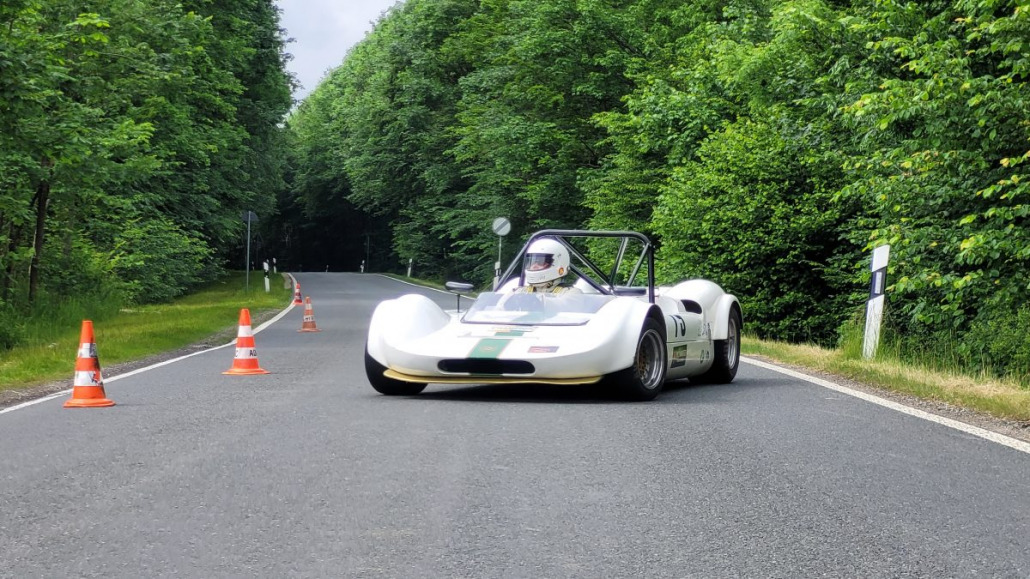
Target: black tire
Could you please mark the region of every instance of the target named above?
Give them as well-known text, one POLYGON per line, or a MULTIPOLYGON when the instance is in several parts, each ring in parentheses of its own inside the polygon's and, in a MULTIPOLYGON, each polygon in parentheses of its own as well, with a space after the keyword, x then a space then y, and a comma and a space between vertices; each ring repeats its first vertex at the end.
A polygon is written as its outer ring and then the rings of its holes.
POLYGON ((701 377, 701 381, 718 384, 724 384, 732 382, 736 375, 739 364, 742 322, 739 311, 735 308, 730 311, 727 332, 727 339, 714 341, 713 366, 701 377))
POLYGON ((633 365, 626 369, 609 375, 610 383, 624 399, 640 401, 652 400, 660 393, 664 385, 667 368, 667 347, 665 337, 659 323, 653 319, 649 318, 644 322, 637 345, 633 365))
POLYGON ((399 396, 407 396, 416 395, 422 392, 428 384, 422 383, 414 383, 397 380, 384 376, 385 367, 370 356, 366 348, 364 357, 366 374, 369 382, 375 390, 384 395, 399 396))

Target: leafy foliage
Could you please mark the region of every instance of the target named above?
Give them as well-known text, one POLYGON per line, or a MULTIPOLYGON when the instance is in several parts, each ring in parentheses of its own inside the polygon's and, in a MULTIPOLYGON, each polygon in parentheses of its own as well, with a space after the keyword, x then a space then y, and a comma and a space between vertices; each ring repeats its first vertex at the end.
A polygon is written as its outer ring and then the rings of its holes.
POLYGON ((89 3, 89 13, 69 1, 18 0, 0 5, 0 289, 0 306, 23 311, 46 295, 96 296, 98 304, 113 290, 124 298, 150 302, 179 294, 201 279, 215 275, 239 236, 241 208, 272 212, 274 195, 281 186, 281 120, 290 105, 290 79, 284 71, 285 52, 274 4, 264 0, 182 3, 166 1, 108 0, 89 3))
POLYGON ((674 171, 657 207, 654 224, 664 240, 658 259, 661 277, 670 282, 686 276, 718 279, 727 289, 751 298, 743 301, 745 314, 758 334, 796 341, 834 342, 839 313, 855 301, 846 284, 840 284, 826 271, 839 264, 847 250, 839 248, 838 213, 833 209, 832 192, 818 187, 819 166, 809 166, 805 158, 807 143, 799 139, 789 140, 775 128, 762 123, 741 121, 730 125, 704 142, 698 151, 699 160, 674 171))
MULTIPOLYGON (((1027 78, 1030 73, 1030 6, 1019 0, 896 1, 892 0, 562 0, 544 3, 525 0, 410 0, 389 13, 297 111, 290 124, 297 151, 285 207, 306 207, 289 226, 319 239, 326 222, 336 231, 361 231, 381 253, 379 269, 399 269, 411 258, 432 276, 462 276, 484 284, 490 279, 496 240, 488 228, 494 216, 510 217, 516 239, 539 227, 631 228, 649 233, 659 244, 663 280, 707 276, 741 296, 748 330, 767 337, 833 344, 864 305, 871 248, 892 244, 888 311, 895 337, 913 352, 929 340, 953 342, 963 365, 1019 372, 1023 306, 1030 296, 1030 244, 1026 205, 1030 143, 1027 78)), ((354 253, 361 242, 339 233, 354 253)))
POLYGON ((1030 239, 1026 234, 1025 161, 1030 156, 1027 75, 1028 6, 1013 2, 978 2, 931 3, 927 5, 883 3, 871 15, 855 20, 854 27, 867 37, 872 58, 897 62, 889 77, 844 109, 866 148, 867 157, 848 166, 855 179, 843 192, 875 207, 877 215, 870 242, 893 244, 896 306, 902 334, 916 340, 975 332, 963 349, 969 365, 979 362, 983 324, 992 325, 1000 312, 1011 312, 1030 297, 1030 239))

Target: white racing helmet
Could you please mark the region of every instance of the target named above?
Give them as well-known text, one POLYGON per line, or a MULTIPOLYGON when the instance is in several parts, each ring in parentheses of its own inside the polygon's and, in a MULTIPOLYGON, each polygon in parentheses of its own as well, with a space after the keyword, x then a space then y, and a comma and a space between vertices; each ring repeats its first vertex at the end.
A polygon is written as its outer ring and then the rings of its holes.
POLYGON ((554 238, 544 237, 536 240, 530 245, 524 257, 523 270, 525 278, 527 284, 534 285, 548 284, 560 279, 569 272, 569 266, 570 262, 568 250, 565 246, 554 238))

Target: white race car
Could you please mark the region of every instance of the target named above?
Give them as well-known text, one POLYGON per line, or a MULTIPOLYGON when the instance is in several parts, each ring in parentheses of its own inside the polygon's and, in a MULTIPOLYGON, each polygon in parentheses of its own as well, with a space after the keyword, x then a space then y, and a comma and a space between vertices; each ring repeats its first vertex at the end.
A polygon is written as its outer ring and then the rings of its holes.
MULTIPOLYGON (((627 399, 651 400, 661 391, 666 380, 698 377, 706 382, 727 383, 735 378, 739 361, 742 315, 738 300, 711 281, 696 279, 657 288, 654 282, 654 246, 644 234, 626 231, 544 230, 532 235, 500 280, 495 291, 482 292, 466 311, 443 309, 424 295, 410 294, 379 303, 371 319, 365 353, 366 376, 375 390, 385 395, 416 395, 429 383, 450 384, 540 383, 560 385, 605 383, 616 387, 627 399), (572 281, 574 290, 526 293, 523 258, 534 241, 543 238, 555 239, 569 250, 570 262, 565 280, 572 281)), ((447 283, 454 292, 471 290, 470 284, 447 283)))

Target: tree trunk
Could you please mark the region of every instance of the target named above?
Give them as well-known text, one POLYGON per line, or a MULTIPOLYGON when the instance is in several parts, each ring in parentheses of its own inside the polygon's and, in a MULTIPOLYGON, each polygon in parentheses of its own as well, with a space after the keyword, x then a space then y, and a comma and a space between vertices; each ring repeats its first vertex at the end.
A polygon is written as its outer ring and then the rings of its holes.
POLYGON ((0 302, 9 303, 10 299, 12 280, 14 273, 14 261, 11 257, 15 249, 15 237, 16 233, 13 223, 8 222, 3 225, 7 230, 8 242, 2 262, 4 263, 3 272, 3 278, 0 282, 0 302))
POLYGON ((33 243, 33 253, 30 264, 28 296, 28 302, 30 306, 35 300, 38 290, 39 280, 40 258, 42 254, 45 237, 45 224, 50 192, 49 170, 53 165, 53 161, 45 157, 40 164, 45 170, 44 177, 38 185, 36 195, 36 225, 33 243))

